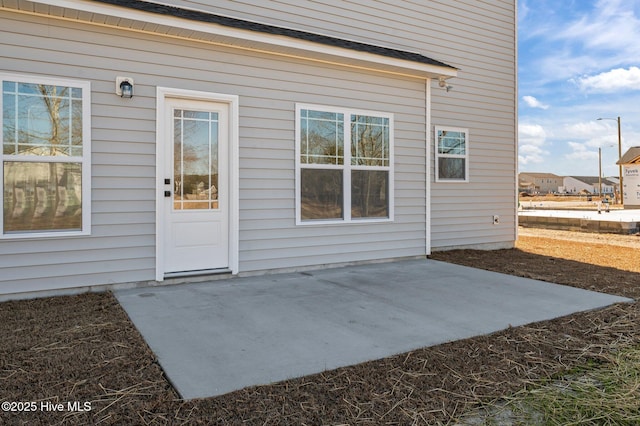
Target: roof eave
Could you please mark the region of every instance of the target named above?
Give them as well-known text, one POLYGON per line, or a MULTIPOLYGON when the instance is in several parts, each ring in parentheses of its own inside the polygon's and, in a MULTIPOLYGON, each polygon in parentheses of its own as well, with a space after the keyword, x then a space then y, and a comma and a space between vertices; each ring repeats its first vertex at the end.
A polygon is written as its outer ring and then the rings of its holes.
MULTIPOLYGON (((284 56, 294 57, 357 68, 422 78, 447 79, 457 76, 457 68, 435 61, 428 63, 398 58, 306 40, 299 38, 232 27, 215 23, 201 21, 146 11, 128 6, 108 4, 111 2, 79 0, 31 0, 37 3, 65 10, 78 11, 104 16, 120 18, 114 26, 134 30, 126 24, 132 21, 182 29, 208 35, 213 43, 284 56)), ((59 17, 59 11, 52 17, 59 17)), ((415 54, 411 52, 405 52, 410 56, 415 54)), ((353 42, 359 46, 363 43, 353 42)), ((43 13, 41 7, 39 13, 43 13)))

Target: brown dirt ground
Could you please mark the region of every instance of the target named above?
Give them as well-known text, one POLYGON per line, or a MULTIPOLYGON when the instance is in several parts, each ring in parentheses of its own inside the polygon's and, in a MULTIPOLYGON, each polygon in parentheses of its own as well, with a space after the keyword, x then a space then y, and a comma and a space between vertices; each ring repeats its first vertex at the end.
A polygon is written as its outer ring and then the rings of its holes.
MULTIPOLYGON (((621 348, 640 344, 640 303, 614 305, 605 309, 583 313, 419 350, 375 361, 270 385, 248 388, 215 398, 184 402, 179 400, 148 347, 110 293, 90 294, 0 303, 0 402, 36 402, 35 412, 0 412, 0 424, 120 424, 319 425, 323 424, 376 425, 447 424, 463 412, 522 389, 532 380, 552 377, 589 362, 602 362, 604 354, 621 348), (76 401, 92 403, 88 412, 56 412, 40 407, 47 402, 65 404, 76 401)), ((640 294, 640 258, 636 236, 603 237, 594 235, 523 229, 517 249, 494 251, 459 250, 434 254, 431 258, 522 276, 637 298, 640 294)))

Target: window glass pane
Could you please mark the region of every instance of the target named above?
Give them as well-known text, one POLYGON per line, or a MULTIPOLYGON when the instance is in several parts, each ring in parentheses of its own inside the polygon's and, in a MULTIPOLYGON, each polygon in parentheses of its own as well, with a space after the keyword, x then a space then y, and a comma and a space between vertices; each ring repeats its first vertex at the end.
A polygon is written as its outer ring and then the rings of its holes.
POLYGON ((343 170, 303 169, 301 169, 301 216, 302 220, 322 219, 343 219, 343 170))
MULTIPOLYGON (((3 94, 3 153, 6 155, 13 154, 17 149, 17 134, 15 112, 15 96, 5 92, 3 94)), ((4 82, 5 91, 7 82, 4 82)))
POLYGON ((194 111, 184 110, 183 113, 185 118, 189 118, 198 119, 208 120, 209 118, 209 112, 203 111, 194 111))
POLYGON ((4 166, 3 212, 5 233, 32 231, 55 231, 82 230, 82 163, 14 162, 7 161, 4 166))
MULTIPOLYGON (((183 189, 182 188, 182 136, 182 119, 174 119, 173 152, 173 160, 174 170, 173 174, 174 190, 174 201, 177 205, 175 208, 182 205, 176 201, 182 200, 183 189)), ((174 113, 174 117, 176 118, 177 109, 174 113)), ((180 113, 177 117, 181 117, 181 111, 180 113)))
POLYGON ((389 217, 388 181, 389 173, 385 171, 359 170, 353 170, 351 176, 351 190, 352 194, 351 209, 352 218, 389 217))
POLYGON ((83 140, 82 127, 82 101, 78 100, 73 100, 72 102, 71 127, 70 131, 71 143, 71 147, 70 156, 82 156, 82 144, 83 140), (80 119, 73 119, 78 118, 80 119))
POLYGON ((387 118, 355 115, 351 115, 351 165, 389 166, 389 119, 387 118))
POLYGON ((438 133, 438 152, 441 154, 464 155, 466 154, 466 150, 465 135, 463 132, 456 132, 439 130, 438 133))
POLYGON ((177 110, 174 113, 174 155, 174 209, 180 210, 187 209, 219 209, 218 191, 218 114, 199 111, 177 110))
POLYGON ((307 110, 303 110, 303 115, 305 112, 307 117, 311 119, 317 119, 322 120, 335 121, 339 119, 342 120, 343 114, 339 113, 327 112, 321 111, 307 110))
POLYGON ((3 81, 3 92, 9 92, 14 93, 16 90, 17 89, 16 82, 8 81, 3 81))
POLYGON ((301 163, 306 164, 329 164, 342 165, 344 162, 344 114, 322 112, 309 110, 302 110, 300 127, 301 131, 300 140, 301 163))
POLYGON ((68 156, 82 156, 82 130, 83 108, 81 96, 82 89, 60 86, 25 83, 5 82, 3 86, 3 153, 7 155, 68 156))
POLYGON ((56 90, 56 86, 48 85, 40 85, 33 83, 24 83, 18 82, 18 93, 24 94, 28 94, 39 95, 43 93, 52 93, 56 90))
POLYGON ((438 160, 438 175, 439 179, 448 179, 465 180, 465 158, 457 158, 439 157, 438 160))

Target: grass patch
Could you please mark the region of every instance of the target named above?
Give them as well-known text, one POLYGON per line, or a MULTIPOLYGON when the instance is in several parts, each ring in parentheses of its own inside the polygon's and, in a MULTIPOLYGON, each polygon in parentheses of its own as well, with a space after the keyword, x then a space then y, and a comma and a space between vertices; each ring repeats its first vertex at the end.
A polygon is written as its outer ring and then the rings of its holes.
POLYGON ((478 412, 466 416, 456 424, 461 425, 543 425, 547 426, 588 425, 640 425, 640 347, 633 347, 614 353, 604 355, 602 360, 588 363, 557 379, 530 382, 528 388, 495 404, 488 405, 478 412))

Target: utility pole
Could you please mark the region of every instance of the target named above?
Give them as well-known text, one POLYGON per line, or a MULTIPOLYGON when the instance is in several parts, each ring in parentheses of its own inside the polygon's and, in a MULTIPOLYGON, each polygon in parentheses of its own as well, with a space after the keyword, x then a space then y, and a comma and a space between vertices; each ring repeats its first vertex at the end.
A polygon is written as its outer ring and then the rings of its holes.
POLYGON ((602 152, 601 147, 598 148, 599 156, 599 173, 598 177, 599 187, 599 197, 601 200, 602 196, 602 152))
MULTIPOLYGON (((619 164, 619 183, 620 205, 624 205, 623 179, 622 164, 619 164)), ((618 133, 618 137, 619 163, 622 158, 622 152, 621 129, 621 120, 620 116, 617 117, 618 133)))

